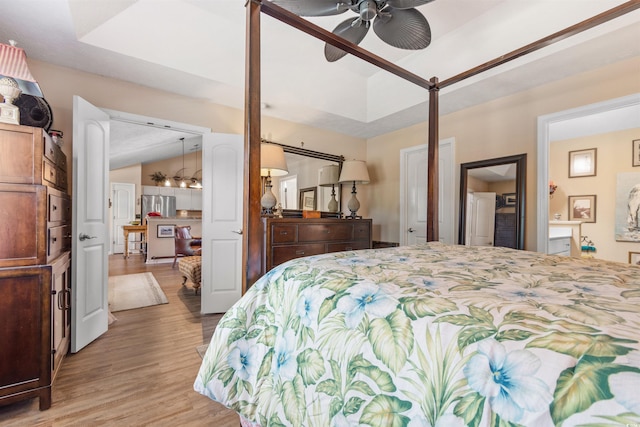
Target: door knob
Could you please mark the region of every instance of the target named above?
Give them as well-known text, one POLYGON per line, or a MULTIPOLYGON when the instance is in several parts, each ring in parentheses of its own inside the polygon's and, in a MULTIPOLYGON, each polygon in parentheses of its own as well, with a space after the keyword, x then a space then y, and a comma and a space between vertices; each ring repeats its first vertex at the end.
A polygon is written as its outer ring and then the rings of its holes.
POLYGON ((243 230, 241 229, 237 230, 232 230, 232 232, 237 234, 241 235, 243 234, 243 230))
POLYGON ((408 230, 409 233, 413 233, 415 230, 414 229, 410 227, 408 230))
POLYGON ((90 236, 86 234, 82 233, 80 233, 79 238, 80 241, 83 241, 91 239, 97 238, 97 236, 90 236))

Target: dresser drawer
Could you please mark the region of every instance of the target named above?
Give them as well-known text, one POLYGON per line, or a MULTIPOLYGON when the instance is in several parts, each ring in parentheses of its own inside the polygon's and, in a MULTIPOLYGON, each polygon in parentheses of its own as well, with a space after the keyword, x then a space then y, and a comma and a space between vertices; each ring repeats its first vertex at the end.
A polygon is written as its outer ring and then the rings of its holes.
POLYGON ((63 226, 52 227, 48 229, 48 239, 47 258, 50 260, 55 258, 59 256, 63 252, 68 249, 68 243, 69 239, 68 234, 68 226, 65 225, 63 226))
POLYGON ((271 241, 273 243, 291 243, 296 242, 297 238, 297 225, 288 225, 278 224, 272 226, 271 241))
POLYGON ((65 194, 58 192, 54 190, 48 190, 51 192, 48 196, 48 222, 63 222, 70 221, 71 217, 71 207, 69 198, 65 194))
POLYGON ((571 237, 567 237, 563 238, 551 239, 549 240, 548 249, 548 253, 551 254, 566 255, 567 253, 570 254, 571 244, 571 237))
POLYGON ((343 223, 341 224, 300 224, 298 227, 298 242, 327 241, 353 240, 353 224, 347 223, 343 223))
POLYGON ((272 264, 275 266, 290 260, 297 258, 325 253, 325 244, 306 244, 304 245, 293 245, 274 247, 272 249, 272 264))
POLYGON ((49 183, 55 186, 57 186, 57 170, 55 166, 51 163, 47 161, 46 160, 43 164, 43 179, 49 183))
POLYGON ((354 227, 354 240, 369 240, 371 234, 370 231, 370 223, 366 222, 367 223, 361 222, 357 223, 354 227))
POLYGON ((335 252, 356 250, 365 249, 370 249, 368 241, 350 241, 352 242, 336 243, 331 243, 327 244, 327 252, 335 252))

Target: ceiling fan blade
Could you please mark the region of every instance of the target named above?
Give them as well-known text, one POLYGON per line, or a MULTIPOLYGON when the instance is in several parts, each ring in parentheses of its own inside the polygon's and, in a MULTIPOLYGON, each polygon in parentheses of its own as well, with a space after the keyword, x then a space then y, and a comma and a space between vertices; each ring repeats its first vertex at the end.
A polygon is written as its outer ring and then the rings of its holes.
POLYGON ((328 16, 340 14, 349 9, 346 7, 338 7, 338 3, 344 3, 340 0, 270 0, 275 4, 299 16, 328 16))
POLYGON ((387 5, 395 9, 407 9, 417 7, 431 2, 434 0, 388 0, 387 5))
POLYGON ((431 32, 430 27, 425 17, 417 9, 396 9, 388 7, 374 20, 373 27, 374 31, 380 39, 392 46, 399 48, 413 50, 423 49, 430 45, 431 39, 431 32))
MULTIPOLYGON (((353 25, 355 19, 351 18, 339 24, 333 31, 333 33, 355 44, 359 44, 365 37, 368 31, 368 26, 363 24, 353 25)), ((330 62, 334 62, 346 55, 346 52, 329 44, 325 44, 325 58, 330 62)))

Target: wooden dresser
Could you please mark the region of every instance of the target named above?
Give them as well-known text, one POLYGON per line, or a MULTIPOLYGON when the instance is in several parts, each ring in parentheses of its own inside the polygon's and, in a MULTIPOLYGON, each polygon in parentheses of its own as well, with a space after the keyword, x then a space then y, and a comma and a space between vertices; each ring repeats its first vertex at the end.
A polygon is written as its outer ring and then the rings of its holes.
POLYGON ((69 345, 70 335, 70 299, 71 202, 67 192, 67 157, 43 129, 0 123, 0 240, 0 339, 0 405, 38 396, 41 411, 51 406, 51 384, 69 345))
POLYGON ((333 252, 372 248, 372 237, 371 233, 372 219, 346 219, 324 218, 315 219, 293 218, 263 218, 263 223, 265 235, 264 242, 264 272, 268 271, 278 265, 295 258, 333 252))

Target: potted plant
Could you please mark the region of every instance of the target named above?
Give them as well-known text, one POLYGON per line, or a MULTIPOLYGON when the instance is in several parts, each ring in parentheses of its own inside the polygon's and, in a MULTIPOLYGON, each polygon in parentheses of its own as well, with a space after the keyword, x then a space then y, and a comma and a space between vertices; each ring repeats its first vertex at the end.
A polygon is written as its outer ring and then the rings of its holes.
POLYGON ((157 185, 161 185, 167 179, 167 175, 159 171, 158 171, 149 175, 151 178, 156 184, 157 185))

